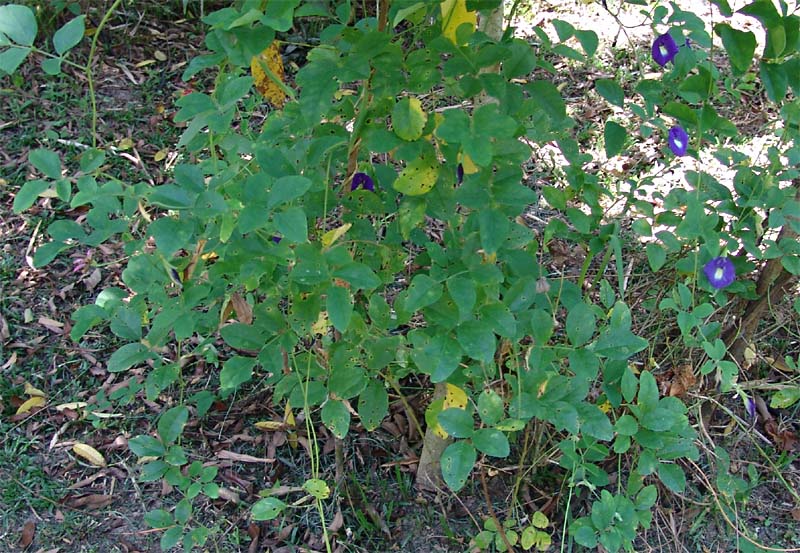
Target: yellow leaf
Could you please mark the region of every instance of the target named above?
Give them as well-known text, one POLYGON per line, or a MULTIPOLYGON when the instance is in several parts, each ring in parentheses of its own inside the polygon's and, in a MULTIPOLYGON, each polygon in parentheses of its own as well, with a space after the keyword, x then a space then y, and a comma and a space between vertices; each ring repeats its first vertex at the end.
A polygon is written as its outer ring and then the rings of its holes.
POLYGON ((459 153, 459 162, 461 163, 464 174, 473 174, 478 172, 479 168, 474 162, 469 155, 463 153, 459 153))
POLYGON ((73 445, 73 452, 87 461, 91 464, 97 467, 106 467, 107 465, 103 456, 95 449, 89 445, 78 442, 73 445))
POLYGON ((318 319, 312 326, 312 331, 314 334, 318 334, 322 335, 327 334, 329 324, 327 311, 322 311, 319 315, 318 319))
POLYGON ((25 381, 24 388, 24 393, 29 396, 45 397, 45 393, 42 391, 36 388, 29 383, 25 381))
POLYGON ((132 139, 130 138, 124 138, 119 141, 118 145, 118 149, 121 150, 127 150, 132 148, 134 144, 132 139))
MULTIPOLYGON (((287 401, 285 408, 284 419, 285 423, 291 428, 294 429, 296 425, 295 417, 294 417, 290 402, 287 401)), ((287 439, 289 444, 292 449, 297 449, 298 445, 298 439, 297 432, 292 431, 287 434, 287 439)))
POLYGON ((397 191, 410 196, 414 196, 423 195, 427 193, 433 188, 437 181, 439 168, 433 163, 423 157, 421 157, 410 162, 400 173, 394 183, 393 186, 397 191))
POLYGON ((159 50, 155 50, 154 52, 154 56, 158 61, 162 61, 162 62, 167 60, 167 55, 162 52, 159 50))
POLYGON ((167 157, 167 155, 169 152, 169 148, 163 148, 154 154, 154 161, 159 162, 163 160, 167 157))
POLYGON ((451 40, 454 44, 458 44, 456 34, 458 27, 463 24, 470 24, 474 31, 477 23, 477 13, 473 11, 468 11, 466 7, 466 0, 444 0, 440 5, 442 17, 442 31, 444 36, 451 40))
POLYGON ((465 391, 457 386, 447 383, 446 385, 447 389, 443 405, 443 409, 455 408, 464 409, 466 408, 468 401, 465 391))
POLYGON ((598 405, 598 407, 603 413, 607 413, 611 411, 612 407, 612 406, 609 400, 605 400, 603 403, 598 405))
POLYGON ((444 399, 440 398, 432 402, 427 408, 425 412, 425 419, 428 426, 433 428, 434 434, 443 439, 448 437, 447 433, 438 422, 438 416, 444 409, 444 399))
POLYGON ((282 430, 286 428, 286 423, 281 421, 259 421, 255 423, 255 427, 261 430, 272 431, 282 430))
POLYGON ((322 245, 325 249, 329 247, 341 237, 351 228, 352 224, 351 223, 347 223, 343 225, 332 230, 328 231, 322 235, 321 240, 322 245))
POLYGON ((16 412, 17 415, 30 412, 34 408, 43 406, 46 402, 45 398, 38 396, 33 396, 24 402, 20 405, 16 412))
POLYGON ((70 402, 61 404, 55 406, 55 409, 60 412, 66 410, 76 410, 81 409, 87 406, 89 404, 86 402, 70 402))
POLYGON ((286 94, 283 88, 279 83, 283 83, 284 79, 284 68, 282 59, 280 54, 278 42, 274 41, 257 56, 254 56, 251 61, 251 72, 254 80, 254 84, 256 88, 268 102, 277 108, 282 108, 286 101, 286 94))

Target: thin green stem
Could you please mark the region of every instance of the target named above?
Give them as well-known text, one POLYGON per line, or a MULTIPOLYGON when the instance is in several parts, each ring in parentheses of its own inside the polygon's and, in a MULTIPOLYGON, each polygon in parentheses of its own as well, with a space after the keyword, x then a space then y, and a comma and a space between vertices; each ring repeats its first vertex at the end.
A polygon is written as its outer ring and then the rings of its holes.
POLYGON ((114 12, 122 2, 122 0, 115 0, 111 6, 105 13, 94 33, 85 69, 89 90, 92 109, 91 127, 92 143, 93 148, 97 148, 97 106, 92 67, 98 41, 102 30, 114 12))

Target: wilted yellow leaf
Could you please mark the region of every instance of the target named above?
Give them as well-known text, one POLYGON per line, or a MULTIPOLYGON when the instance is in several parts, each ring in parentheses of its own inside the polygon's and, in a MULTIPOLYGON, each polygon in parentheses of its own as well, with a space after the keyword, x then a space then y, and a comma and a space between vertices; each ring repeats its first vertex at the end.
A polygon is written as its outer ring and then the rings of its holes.
POLYGON ((438 416, 444 409, 444 399, 440 398, 431 402, 425 412, 425 419, 428 426, 433 429, 434 434, 443 439, 448 437, 447 433, 438 422, 438 416))
POLYGON ((155 153, 153 158, 155 162, 159 162, 164 160, 169 152, 169 148, 163 148, 155 153))
POLYGON ((24 402, 20 405, 16 412, 17 415, 30 412, 34 408, 43 406, 46 402, 45 398, 40 396, 33 396, 24 402))
POLYGON ((24 388, 24 393, 29 396, 45 397, 45 393, 42 391, 36 388, 29 383, 25 381, 24 388))
POLYGON ((312 326, 312 332, 315 334, 319 334, 323 335, 327 333, 329 325, 328 315, 327 311, 321 311, 317 320, 312 326))
POLYGON ((283 83, 284 79, 284 68, 277 41, 273 41, 270 45, 257 56, 254 56, 251 61, 251 72, 254 80, 254 84, 256 88, 269 103, 278 108, 282 108, 286 101, 286 95, 283 89, 278 83, 283 83))
POLYGON ((464 153, 459 153, 458 159, 462 166, 464 174, 473 174, 478 172, 479 168, 474 162, 468 154, 464 153))
POLYGON ((468 401, 465 391, 457 386, 447 383, 446 385, 447 389, 443 405, 443 409, 455 408, 464 409, 466 408, 468 401))
POLYGON ((456 34, 456 32, 459 26, 466 23, 470 24, 474 30, 477 24, 477 13, 473 11, 468 11, 466 7, 466 0, 445 0, 441 3, 442 25, 443 34, 455 44, 458 44, 456 34))
POLYGON ((119 141, 118 146, 117 146, 119 150, 127 150, 132 148, 134 144, 132 139, 130 138, 124 138, 119 141))
POLYGON ((259 421, 255 423, 255 427, 261 430, 271 431, 284 430, 287 426, 285 422, 279 421, 259 421))
POLYGON ((81 409, 87 406, 89 404, 86 402, 70 402, 61 404, 55 406, 55 409, 60 412, 66 410, 76 410, 81 409))
POLYGON ((347 223, 343 225, 332 230, 328 231, 322 235, 321 242, 323 247, 328 248, 342 236, 351 228, 352 224, 351 223, 347 223))
POLYGON ((153 55, 158 61, 162 61, 162 62, 167 60, 167 55, 162 52, 159 50, 155 50, 153 55))
POLYGON ((86 444, 79 442, 73 445, 73 452, 87 461, 91 464, 97 467, 106 467, 107 465, 105 460, 101 453, 92 447, 86 444))
POLYGON ((438 176, 438 165, 430 160, 420 157, 409 162, 403 170, 402 170, 393 184, 393 186, 397 191, 410 196, 416 196, 428 193, 435 186, 438 176))

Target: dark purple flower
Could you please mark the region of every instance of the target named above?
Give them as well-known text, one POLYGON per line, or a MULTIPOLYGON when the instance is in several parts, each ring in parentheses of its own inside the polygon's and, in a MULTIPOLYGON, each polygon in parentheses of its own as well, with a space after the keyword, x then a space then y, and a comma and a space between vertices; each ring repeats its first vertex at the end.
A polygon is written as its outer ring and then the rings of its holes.
POLYGON ((657 37, 654 41, 652 47, 652 57, 662 68, 669 62, 673 60, 678 53, 679 49, 675 41, 670 34, 666 33, 657 37))
POLYGON ((755 400, 751 397, 746 397, 746 408, 749 416, 754 420, 757 416, 757 411, 756 404, 755 400))
POLYGON ((374 182, 372 178, 364 172, 358 172, 353 175, 350 190, 354 191, 361 187, 362 189, 374 192, 374 182))
POLYGON ((683 128, 679 126, 673 126, 668 133, 668 144, 673 153, 677 156, 682 156, 686 154, 689 143, 689 136, 683 128))
POLYGON ((463 183, 464 173, 463 165, 460 162, 457 167, 457 184, 460 184, 459 185, 463 183))
POLYGON ((704 272, 710 283, 714 288, 719 289, 725 288, 735 280, 735 269, 733 263, 726 257, 716 257, 707 263, 704 267, 704 272))
POLYGON ((280 236, 274 235, 271 238, 271 242, 272 240, 275 244, 279 244, 280 243, 282 239, 280 236))

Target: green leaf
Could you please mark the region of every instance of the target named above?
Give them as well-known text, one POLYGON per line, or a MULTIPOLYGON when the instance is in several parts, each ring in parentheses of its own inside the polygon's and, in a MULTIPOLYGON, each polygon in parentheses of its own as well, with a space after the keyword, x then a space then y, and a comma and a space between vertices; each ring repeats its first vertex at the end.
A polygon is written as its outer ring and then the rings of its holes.
POLYGON ((148 359, 157 357, 147 347, 140 343, 131 343, 122 346, 111 355, 107 364, 107 371, 112 373, 116 372, 120 372, 125 370, 148 359))
POLYGON ((333 285, 328 289, 326 302, 326 306, 330 320, 334 327, 340 332, 344 333, 349 327, 353 312, 353 299, 349 291, 343 287, 333 285))
POLYGON ((285 32, 289 30, 292 26, 294 18, 294 11, 300 3, 300 0, 282 0, 279 2, 268 2, 264 11, 264 15, 261 19, 261 23, 277 31, 285 32))
POLYGON ((445 482, 452 491, 457 492, 465 485, 466 481, 469 476, 477 458, 477 453, 473 445, 466 441, 457 441, 446 448, 441 457, 440 462, 443 477, 445 482))
POLYGON ((30 52, 31 48, 23 48, 11 47, 0 53, 0 72, 1 72, 11 75, 20 66, 30 52))
POLYGON ((730 59, 734 74, 742 74, 748 70, 751 65, 757 42, 754 33, 747 31, 742 31, 732 28, 730 25, 723 23, 715 25, 714 30, 721 38, 725 49, 730 59))
POLYGON ((29 8, 25 6, 17 5, 10 5, 0 6, 0 33, 6 36, 18 44, 24 46, 32 46, 35 40, 38 28, 36 18, 33 11, 29 8))
POLYGON ((84 35, 85 29, 85 15, 80 15, 62 26, 53 36, 53 43, 55 51, 59 56, 63 56, 66 52, 78 44, 84 35))
POLYGON ((443 288, 441 284, 424 274, 418 274, 412 280, 408 290, 408 295, 405 302, 404 308, 409 311, 413 312, 432 304, 439 300, 443 292, 443 288))
POLYGON ((470 317, 477 298, 477 293, 475 283, 473 280, 463 277, 456 276, 447 280, 447 288, 450 295, 458 308, 460 317, 462 321, 470 317))
POLYGON ((593 309, 582 301, 572 306, 568 313, 566 323, 566 332, 572 346, 581 346, 590 340, 596 329, 596 317, 593 309))
POLYGON ((449 408, 438 414, 438 421, 441 427, 451 436, 458 438, 467 438, 473 435, 474 427, 474 423, 472 415, 465 410, 460 408, 449 408))
POLYGON ((598 35, 594 31, 576 30, 575 35, 588 57, 592 57, 596 53, 599 43, 598 35))
POLYGON ((478 216, 479 223, 481 244, 482 248, 487 255, 495 254, 508 237, 510 226, 510 222, 508 217, 500 211, 494 208, 487 208, 479 211, 478 216))
POLYGON ((15 213, 19 213, 31 207, 41 193, 50 188, 50 183, 40 179, 36 179, 24 183, 19 192, 15 196, 12 208, 15 213))
POLYGON ((168 410, 162 414, 158 421, 157 430, 160 437, 163 443, 168 444, 175 443, 182 433, 184 427, 188 420, 189 415, 189 411, 184 405, 179 405, 168 410))
POLYGON ((503 337, 512 339, 516 336, 517 328, 516 319, 507 306, 499 302, 494 302, 481 307, 480 314, 480 320, 484 321, 489 327, 493 331, 503 337))
POLYGON ((303 195, 310 188, 312 184, 311 180, 305 177, 296 175, 281 177, 275 182, 270 191, 267 204, 268 209, 290 201, 303 195))
POLYGON ((485 389, 480 394, 477 401, 478 413, 482 421, 488 426, 494 426, 501 420, 504 414, 504 404, 503 400, 498 393, 491 389, 485 389))
POLYGON ((650 371, 642 371, 639 377, 639 391, 637 399, 637 404, 645 410, 654 410, 658 404, 659 394, 656 380, 650 371))
POLYGON ((472 358, 485 363, 491 363, 494 357, 496 346, 496 340, 494 334, 491 329, 487 329, 485 325, 479 321, 467 321, 459 326, 456 331, 457 339, 464 352, 472 358))
POLYGON ((686 478, 683 470, 678 464, 663 463, 658 464, 658 475, 663 484, 672 491, 676 493, 681 493, 684 491, 686 483, 686 478))
POLYGON ((268 497, 258 500, 253 506, 251 510, 253 520, 259 521, 272 520, 279 516, 288 505, 279 499, 274 497, 268 497))
POLYGON ((174 525, 175 521, 170 513, 162 509, 157 509, 159 510, 150 511, 144 514, 144 520, 149 527, 156 529, 168 528, 174 525))
POLYGON ((606 414, 596 406, 585 403, 579 403, 577 409, 579 414, 580 426, 581 432, 596 439, 607 441, 613 439, 613 428, 606 414))
POLYGON ((613 360, 622 360, 627 359, 633 355, 647 348, 649 344, 647 340, 635 335, 627 328, 611 328, 601 334, 595 345, 595 353, 606 357, 613 360))
POLYGON ((653 243, 649 243, 646 247, 646 253, 650 267, 653 272, 656 272, 666 264, 666 250, 660 245, 653 243))
POLYGON ((358 395, 364 390, 368 382, 365 370, 359 365, 354 363, 346 350, 341 350, 333 356, 331 363, 331 372, 327 383, 328 391, 331 395, 338 399, 349 399, 358 395))
POLYGON ((789 387, 778 390, 771 398, 770 407, 774 409, 785 409, 791 406, 800 400, 800 386, 792 386, 794 387, 789 387))
POLYGON ((400 100, 394 107, 392 111, 392 126, 395 133, 404 140, 409 141, 416 140, 420 138, 428 118, 427 114, 423 109, 419 99, 406 97, 400 100))
POLYGON ((154 238, 156 245, 165 258, 169 258, 179 250, 188 246, 192 236, 192 226, 187 221, 167 216, 156 219, 150 224, 148 231, 154 238))
POLYGON ((526 41, 518 38, 513 38, 509 46, 510 56, 503 61, 502 68, 503 75, 508 79, 511 79, 525 76, 532 72, 536 65, 536 58, 534 54, 532 46, 526 41))
POLYGON ((28 158, 30 163, 38 170, 46 176, 52 179, 57 179, 61 178, 61 173, 62 169, 60 159, 57 153, 47 149, 39 148, 31 151, 28 158))
POLYGON ((627 133, 624 127, 613 121, 609 120, 605 122, 604 133, 604 144, 606 156, 611 158, 620 153, 624 147, 627 136, 627 133))
POLYGON ((627 414, 620 417, 616 422, 614 426, 614 429, 618 434, 626 436, 633 436, 638 432, 639 426, 635 418, 627 414))
POLYGON ((477 450, 489 456, 504 458, 510 454, 510 447, 508 439, 504 433, 498 430, 489 428, 484 428, 475 431, 472 437, 472 442, 477 450))
POLYGON ((59 75, 61 71, 63 60, 62 58, 46 58, 41 61, 41 66, 43 71, 47 74, 52 76, 59 75))
POLYGON ((359 396, 358 407, 358 412, 362 423, 367 431, 375 430, 381 423, 388 413, 388 394, 383 383, 379 380, 370 380, 365 389, 359 396))
POLYGON ((128 446, 133 453, 140 457, 162 457, 166 451, 162 442, 152 436, 146 435, 140 435, 133 438, 128 441, 128 446))
POLYGON ((615 80, 607 79, 598 79, 595 83, 595 88, 598 93, 609 102, 614 105, 621 107, 624 107, 624 92, 620 85, 615 80))
POLYGON ((274 219, 278 232, 282 235, 282 238, 286 239, 290 242, 297 243, 307 242, 308 238, 307 218, 304 210, 299 207, 290 207, 282 212, 276 213, 274 219))
POLYGON ((240 356, 235 356, 226 360, 220 373, 220 387, 224 389, 232 389, 237 387, 242 384, 251 380, 253 369, 256 363, 256 359, 240 356))
POLYGON ((345 437, 349 429, 351 415, 349 411, 342 401, 330 399, 323 405, 321 416, 323 424, 332 432, 334 436, 341 439, 345 437))
POLYGON ((117 309, 111 317, 110 326, 111 331, 118 337, 128 341, 139 341, 142 337, 142 316, 129 306, 123 305, 117 309))
POLYGON ((368 290, 376 288, 381 284, 380 278, 366 265, 359 263, 353 263, 344 266, 333 271, 331 276, 347 281, 353 289, 361 289, 368 290))

